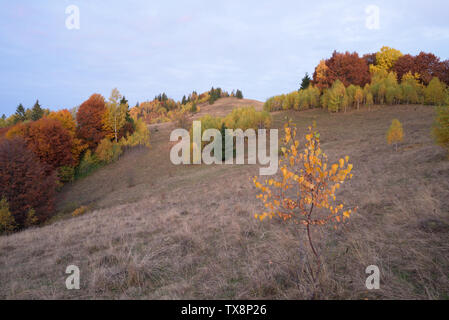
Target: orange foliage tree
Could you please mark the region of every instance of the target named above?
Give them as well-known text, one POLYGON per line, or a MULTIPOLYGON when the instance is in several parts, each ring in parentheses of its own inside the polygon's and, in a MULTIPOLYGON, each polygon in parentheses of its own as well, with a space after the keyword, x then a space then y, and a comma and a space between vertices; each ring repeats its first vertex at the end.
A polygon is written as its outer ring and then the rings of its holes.
POLYGON ((52 170, 50 175, 47 174, 49 171, 45 164, 42 164, 33 152, 27 148, 26 143, 23 139, 17 137, 10 139, 0 139, 0 198, 5 198, 7 201, 16 226, 20 228, 26 225, 27 218, 34 214, 38 221, 36 222, 43 222, 53 213, 56 182, 56 178, 52 170))
MULTIPOLYGON (((319 254, 313 242, 311 231, 311 227, 317 227, 333 223, 336 229, 336 223, 341 223, 348 219, 357 208, 345 208, 344 203, 336 203, 336 193, 345 180, 353 178, 351 172, 353 165, 348 163, 349 157, 341 158, 338 163, 328 165, 327 155, 320 149, 320 136, 315 127, 309 127, 304 150, 301 154, 298 150, 299 142, 296 138, 297 127, 290 122, 284 125, 285 135, 282 148, 283 156, 279 161, 279 166, 281 173, 279 179, 273 178, 260 182, 257 176, 253 180, 255 186, 262 192, 256 196, 263 202, 266 209, 262 214, 255 214, 255 218, 263 220, 267 217, 272 218, 277 217, 284 221, 293 220, 296 224, 305 226, 310 248, 317 262, 317 276, 321 267, 321 262, 319 254)), ((313 269, 310 267, 311 275, 315 280, 313 269)))
POLYGON ((9 131, 6 136, 10 138, 17 136, 23 137, 29 149, 32 150, 42 163, 48 164, 51 168, 56 169, 63 166, 74 166, 74 159, 72 153, 73 140, 70 134, 62 125, 59 121, 47 118, 44 118, 37 121, 23 124, 18 124, 9 131))
POLYGON ((104 130, 104 125, 103 121, 106 110, 104 97, 99 94, 93 94, 89 99, 82 103, 78 111, 76 116, 78 125, 77 130, 77 136, 85 142, 87 143, 90 149, 95 149, 101 140, 105 137, 106 133, 104 130))
POLYGON ((84 144, 82 140, 76 137, 76 124, 75 120, 72 115, 67 109, 65 109, 55 112, 51 112, 48 116, 48 118, 53 119, 59 121, 64 128, 68 131, 72 138, 73 145, 72 146, 72 155, 76 166, 79 162, 80 154, 87 149, 88 145, 84 144))

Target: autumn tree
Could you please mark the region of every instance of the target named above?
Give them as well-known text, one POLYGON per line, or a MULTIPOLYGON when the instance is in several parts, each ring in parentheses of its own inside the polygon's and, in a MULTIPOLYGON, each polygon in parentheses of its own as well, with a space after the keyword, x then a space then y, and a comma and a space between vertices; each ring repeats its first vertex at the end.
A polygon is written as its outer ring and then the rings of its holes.
POLYGON ((419 82, 419 75, 417 74, 414 75, 410 72, 408 72, 402 76, 401 87, 403 100, 407 103, 405 104, 414 103, 419 103, 420 101, 420 94, 423 89, 423 87, 419 82))
POLYGON ((366 96, 366 104, 368 107, 369 112, 371 109, 371 108, 374 104, 373 94, 370 92, 368 92, 366 96))
POLYGON ((106 134, 104 130, 104 116, 106 112, 105 99, 99 94, 93 94, 89 99, 82 103, 78 110, 76 117, 77 123, 77 137, 81 139, 88 144, 89 148, 94 149, 105 136, 106 134))
POLYGON ((346 95, 346 90, 344 85, 340 80, 336 80, 333 84, 331 89, 329 89, 326 93, 328 97, 327 100, 327 108, 332 112, 338 112, 342 109, 344 100, 346 95))
POLYGON ((355 91, 354 98, 355 103, 356 101, 357 106, 357 110, 359 110, 360 106, 360 105, 362 102, 364 97, 363 90, 359 87, 357 87, 355 91))
MULTIPOLYGON (((111 93, 110 97, 106 105, 106 111, 104 117, 105 131, 111 133, 117 144, 118 140, 118 136, 121 129, 126 123, 126 117, 128 110, 128 103, 119 103, 122 97, 119 91, 115 87, 111 93)), ((160 96, 161 101, 167 101, 166 96, 160 96)))
POLYGON ((421 82, 425 85, 428 85, 434 77, 441 77, 440 72, 441 65, 438 57, 431 53, 420 52, 415 58, 415 68, 411 71, 419 74, 421 82))
POLYGON ((37 121, 23 124, 19 124, 9 130, 6 136, 9 138, 17 137, 18 136, 23 138, 26 143, 28 148, 34 153, 41 162, 47 164, 50 168, 55 169, 64 166, 74 166, 74 160, 72 152, 73 142, 72 136, 70 134, 62 125, 59 121, 47 118, 44 118, 37 121))
POLYGON ((415 57, 409 54, 405 54, 405 55, 399 57, 395 63, 392 69, 392 71, 396 73, 398 77, 398 79, 402 79, 405 74, 409 73, 413 74, 417 72, 417 69, 415 63, 415 57))
POLYGON ((433 135, 435 139, 436 143, 444 148, 449 152, 449 106, 442 106, 437 109, 437 114, 433 128, 433 135))
POLYGON ((403 139, 403 130, 402 125, 398 119, 393 119, 390 127, 387 132, 387 142, 389 145, 394 144, 395 148, 396 152, 398 148, 398 143, 402 141, 403 139))
POLYGON ((326 60, 326 64, 329 69, 327 74, 328 76, 328 83, 331 84, 337 79, 341 81, 346 87, 351 84, 356 85, 363 86, 370 81, 370 76, 369 69, 368 65, 364 59, 359 57, 358 53, 354 52, 354 53, 345 52, 347 53, 339 53, 335 51, 330 59, 326 60))
POLYGON ((291 122, 284 125, 285 132, 282 149, 283 157, 279 160, 280 176, 260 182, 258 177, 254 177, 254 184, 261 192, 256 196, 264 203, 265 211, 260 214, 255 214, 255 218, 262 221, 266 218, 278 218, 282 221, 292 221, 298 226, 304 226, 310 249, 316 260, 316 269, 310 268, 313 279, 316 280, 320 271, 322 264, 319 251, 312 237, 312 228, 324 226, 331 223, 336 224, 345 222, 356 209, 345 208, 344 203, 337 203, 336 194, 345 180, 353 178, 351 172, 353 165, 348 163, 349 157, 347 156, 341 159, 337 163, 330 165, 327 156, 320 148, 320 135, 314 127, 309 127, 309 132, 306 136, 306 143, 303 153, 298 151, 299 143, 296 139, 297 129, 291 122))
POLYGON ((65 109, 55 112, 51 112, 48 116, 48 118, 61 122, 62 127, 66 129, 72 138, 72 153, 75 167, 79 163, 80 155, 88 148, 87 144, 83 143, 83 141, 76 136, 76 123, 74 118, 71 112, 65 109))
POLYGON ((442 63, 438 57, 431 53, 420 52, 417 56, 412 56, 408 54, 400 57, 396 62, 392 70, 398 74, 400 80, 405 74, 410 73, 417 76, 418 80, 425 85, 428 85, 432 79, 432 78, 437 77, 442 81, 449 85, 449 61, 443 61, 442 63))
POLYGON ((313 81, 314 85, 322 91, 325 89, 330 87, 328 76, 329 69, 327 65, 325 60, 321 60, 315 69, 313 76, 313 81))
POLYGON ((428 86, 424 89, 425 98, 425 102, 428 104, 439 106, 444 104, 447 96, 447 89, 444 83, 443 83, 436 77, 434 77, 430 82, 428 86))
POLYGON ((52 213, 54 208, 54 199, 56 183, 56 178, 54 173, 48 175, 46 165, 41 163, 34 153, 28 149, 24 140, 19 138, 0 140, 0 197, 5 198, 8 203, 8 209, 13 217, 15 225, 19 228, 24 227, 30 214, 35 214, 38 223, 44 222, 52 213))
POLYGON ((386 72, 390 72, 398 59, 403 55, 399 50, 385 46, 383 46, 380 51, 376 53, 376 65, 373 65, 370 67, 372 71, 375 71, 379 69, 385 70, 386 72))

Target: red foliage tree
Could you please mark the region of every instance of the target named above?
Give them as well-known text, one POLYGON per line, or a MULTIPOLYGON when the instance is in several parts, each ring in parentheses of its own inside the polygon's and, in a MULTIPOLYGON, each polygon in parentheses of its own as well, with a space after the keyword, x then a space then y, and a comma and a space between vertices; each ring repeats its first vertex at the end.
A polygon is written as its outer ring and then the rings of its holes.
POLYGON ((90 149, 95 149, 101 140, 105 137, 105 133, 103 127, 104 115, 106 111, 105 102, 104 97, 99 94, 93 94, 89 99, 82 103, 76 115, 78 127, 77 128, 77 136, 85 142, 87 143, 90 149))
POLYGON ((439 74, 436 76, 447 85, 449 86, 449 60, 446 60, 440 63, 439 74))
MULTIPOLYGON (((325 63, 328 68, 326 75, 325 84, 321 83, 323 87, 330 87, 338 78, 345 86, 349 86, 351 84, 358 85, 362 87, 369 82, 371 77, 369 71, 369 67, 366 59, 359 57, 358 53, 338 53, 335 50, 331 58, 326 60, 325 63)), ((314 75, 314 84, 318 82, 316 69, 314 75)), ((323 82, 322 78, 320 82, 323 82)))
POLYGON ((419 73, 420 81, 427 86, 433 77, 438 77, 442 81, 449 85, 449 61, 443 61, 442 63, 438 57, 431 53, 426 53, 422 52, 416 56, 412 56, 408 54, 401 57, 397 60, 392 70, 397 73, 399 79, 401 79, 403 75, 410 71, 412 74, 419 73))
POLYGON ((7 137, 21 136, 25 141, 29 149, 34 152, 41 162, 49 165, 52 170, 64 166, 74 166, 74 159, 72 153, 73 139, 70 133, 62 125, 59 121, 47 118, 44 118, 37 121, 23 124, 18 124, 9 131, 7 137))
POLYGON ((392 69, 392 71, 396 73, 399 80, 401 80, 403 76, 409 72, 413 73, 414 75, 417 69, 415 65, 415 57, 409 54, 406 54, 402 56, 398 58, 398 59, 395 63, 392 69))
POLYGON ((0 198, 4 197, 7 199, 11 213, 15 220, 15 222, 19 228, 23 227, 27 218, 28 213, 33 209, 38 222, 43 222, 52 214, 54 207, 54 200, 56 184, 56 178, 54 172, 48 176, 47 172, 49 171, 45 164, 42 164, 34 153, 28 149, 24 140, 20 138, 0 139, 0 198))
POLYGON ((440 65, 440 59, 431 53, 426 53, 422 52, 415 57, 415 64, 416 72, 419 73, 421 81, 427 86, 434 76, 438 77, 439 73, 440 65))

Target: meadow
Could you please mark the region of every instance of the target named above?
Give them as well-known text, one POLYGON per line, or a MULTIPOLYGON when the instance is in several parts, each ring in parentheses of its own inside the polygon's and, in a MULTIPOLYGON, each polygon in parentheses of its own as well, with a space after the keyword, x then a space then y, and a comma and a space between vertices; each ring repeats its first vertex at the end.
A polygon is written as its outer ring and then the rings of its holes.
MULTIPOLYGON (((348 154, 354 166, 352 180, 344 184, 337 195, 359 209, 348 222, 337 229, 323 228, 316 231, 317 244, 324 262, 320 285, 316 287, 307 268, 310 255, 303 233, 298 237, 298 226, 276 220, 259 222, 253 215, 263 210, 251 178, 258 173, 258 165, 226 165, 174 166, 169 159, 170 148, 169 135, 176 124, 172 122, 150 125, 151 148, 135 148, 124 152, 118 161, 101 168, 84 178, 64 186, 57 203, 57 214, 43 226, 0 237, 0 299, 11 299, 302 299, 449 299, 449 164, 446 151, 435 144, 430 132, 435 116, 435 107, 419 105, 375 105, 369 108, 334 114, 321 109, 273 112, 272 128, 282 128, 288 116, 297 124, 301 150, 307 127, 315 121, 321 136, 322 148, 333 162, 348 154), (400 119, 404 129, 404 138, 397 151, 386 143, 386 132, 393 118, 400 119), (71 263, 81 269, 81 290, 67 290, 65 286, 65 269, 71 263), (380 268, 381 282, 379 290, 367 290, 365 268, 374 264, 380 268), (77 217, 70 214, 81 206, 88 206, 88 212, 77 217)), ((264 103, 253 100, 224 98, 204 107, 191 120, 207 114, 224 116, 237 106, 250 105, 261 111, 264 103)))

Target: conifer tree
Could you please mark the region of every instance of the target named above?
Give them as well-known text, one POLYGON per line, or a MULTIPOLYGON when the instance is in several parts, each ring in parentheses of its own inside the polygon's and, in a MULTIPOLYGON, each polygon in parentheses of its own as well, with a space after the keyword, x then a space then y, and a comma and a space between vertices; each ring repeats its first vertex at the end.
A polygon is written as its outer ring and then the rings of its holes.
POLYGON ((38 100, 37 100, 33 107, 31 111, 31 119, 32 121, 36 121, 42 118, 44 113, 44 111, 41 107, 38 100))
POLYGON ((306 73, 305 75, 302 79, 300 87, 300 90, 304 90, 308 88, 310 84, 311 79, 307 72, 306 73))

